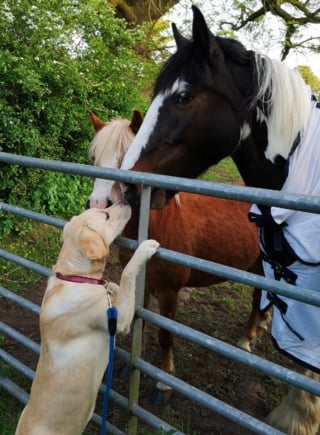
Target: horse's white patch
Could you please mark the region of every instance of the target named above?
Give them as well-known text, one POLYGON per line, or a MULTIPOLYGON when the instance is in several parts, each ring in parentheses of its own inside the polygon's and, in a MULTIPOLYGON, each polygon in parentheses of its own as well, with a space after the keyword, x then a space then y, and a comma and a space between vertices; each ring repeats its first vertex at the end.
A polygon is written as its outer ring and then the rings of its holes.
POLYGON ((169 386, 159 381, 158 381, 156 385, 156 387, 157 389, 165 392, 165 391, 169 391, 173 389, 169 386))
POLYGON ((187 90, 188 84, 187 82, 179 79, 177 79, 173 84, 173 85, 169 92, 166 93, 166 95, 172 94, 175 92, 180 93, 186 90, 187 90))
POLYGON ((267 121, 267 118, 263 112, 259 107, 257 107, 256 114, 256 118, 258 122, 262 123, 267 121))
POLYGON ((130 146, 124 158, 120 169, 125 169, 127 170, 132 168, 140 157, 141 152, 145 147, 147 143, 153 129, 156 124, 158 118, 159 110, 162 105, 164 98, 164 94, 160 94, 155 97, 150 106, 147 112, 143 122, 136 136, 130 146))
POLYGON ((245 121, 241 129, 240 130, 240 141, 242 141, 248 138, 251 133, 251 129, 249 124, 246 122, 245 121))

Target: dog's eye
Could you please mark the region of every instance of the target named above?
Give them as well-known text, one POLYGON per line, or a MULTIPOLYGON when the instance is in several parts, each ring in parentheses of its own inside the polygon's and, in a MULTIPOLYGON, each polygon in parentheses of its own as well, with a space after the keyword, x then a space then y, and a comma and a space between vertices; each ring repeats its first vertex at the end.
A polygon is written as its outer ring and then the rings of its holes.
POLYGON ((105 218, 107 221, 110 217, 109 213, 105 213, 106 217, 105 218))

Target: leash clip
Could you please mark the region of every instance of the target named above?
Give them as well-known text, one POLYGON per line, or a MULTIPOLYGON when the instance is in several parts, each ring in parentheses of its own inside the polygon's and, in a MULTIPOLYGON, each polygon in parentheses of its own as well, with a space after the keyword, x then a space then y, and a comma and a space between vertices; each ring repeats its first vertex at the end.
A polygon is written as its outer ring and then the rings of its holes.
POLYGON ((108 304, 109 308, 107 309, 113 308, 111 296, 112 294, 108 289, 107 292, 107 296, 108 304))
POLYGON ((108 402, 112 381, 113 363, 114 355, 115 337, 117 326, 117 322, 118 312, 116 307, 112 305, 111 297, 112 293, 108 288, 108 282, 104 280, 104 285, 107 291, 108 308, 106 313, 107 315, 109 335, 110 335, 109 350, 109 359, 107 367, 106 378, 106 386, 103 398, 103 402, 101 420, 101 435, 107 435, 107 424, 108 402))

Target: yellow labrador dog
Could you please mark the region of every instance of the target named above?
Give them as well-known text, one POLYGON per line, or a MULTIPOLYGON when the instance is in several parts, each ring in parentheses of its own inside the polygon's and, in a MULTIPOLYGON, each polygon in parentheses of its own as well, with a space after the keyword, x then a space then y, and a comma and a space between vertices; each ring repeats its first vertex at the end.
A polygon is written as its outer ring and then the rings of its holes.
POLYGON ((159 244, 152 239, 142 242, 123 271, 119 286, 113 283, 105 284, 102 277, 109 251, 109 246, 122 231, 131 216, 131 209, 123 200, 106 209, 91 209, 73 218, 65 225, 62 238, 63 244, 56 264, 53 268, 54 274, 49 278, 40 313, 41 352, 28 403, 22 413, 16 431, 16 435, 76 435, 81 433, 92 415, 99 387, 107 364, 109 353, 109 336, 106 312, 111 298, 118 311, 117 332, 128 333, 134 312, 136 277, 141 268, 157 251, 159 244), (107 295, 107 289, 112 296, 107 295))

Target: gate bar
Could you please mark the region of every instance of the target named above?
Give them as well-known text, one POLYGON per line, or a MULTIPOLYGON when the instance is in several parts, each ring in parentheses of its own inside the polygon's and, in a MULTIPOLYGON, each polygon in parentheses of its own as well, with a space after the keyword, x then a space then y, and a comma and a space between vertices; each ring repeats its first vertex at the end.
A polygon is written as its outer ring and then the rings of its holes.
MULTIPOLYGON (((170 386, 174 389, 190 399, 223 416, 230 420, 243 426, 258 434, 263 435, 267 434, 272 435, 283 435, 283 432, 277 430, 247 414, 239 410, 193 386, 154 366, 139 358, 133 361, 133 365, 142 372, 154 379, 170 386)), ((120 359, 126 359, 130 363, 129 354, 122 349, 118 349, 118 353, 122 355, 120 359)))
POLYGON ((10 164, 15 164, 27 167, 42 169, 76 175, 81 175, 89 177, 107 179, 134 184, 141 184, 168 189, 176 192, 183 191, 231 199, 253 203, 275 206, 296 210, 320 213, 320 202, 318 196, 306 195, 300 195, 277 191, 269 189, 255 188, 245 186, 184 178, 126 170, 97 167, 89 165, 53 160, 49 160, 19 155, 8 153, 0 152, 0 161, 10 164))
MULTIPOLYGON (((255 369, 293 385, 304 390, 306 390, 320 397, 320 382, 277 364, 271 362, 265 359, 222 341, 207 335, 198 331, 195 333, 190 327, 180 324, 173 320, 165 318, 156 313, 152 313, 144 308, 138 308, 137 315, 143 319, 154 324, 156 326, 170 331, 192 342, 251 368, 255 369)), ((167 383, 163 379, 162 382, 167 383)))
MULTIPOLYGON (((138 428, 138 419, 131 411, 134 405, 138 403, 140 386, 140 372, 130 363, 129 392, 129 408, 128 431, 128 435, 136 435, 138 428)), ((138 243, 148 238, 149 216, 151 192, 151 187, 141 186, 141 192, 140 211, 138 231, 138 243)), ((143 322, 141 318, 135 317, 133 321, 132 334, 131 361, 141 357, 141 353, 143 337, 143 322)), ((139 274, 136 281, 136 288, 135 309, 144 305, 145 284, 146 266, 144 265, 139 274)))

